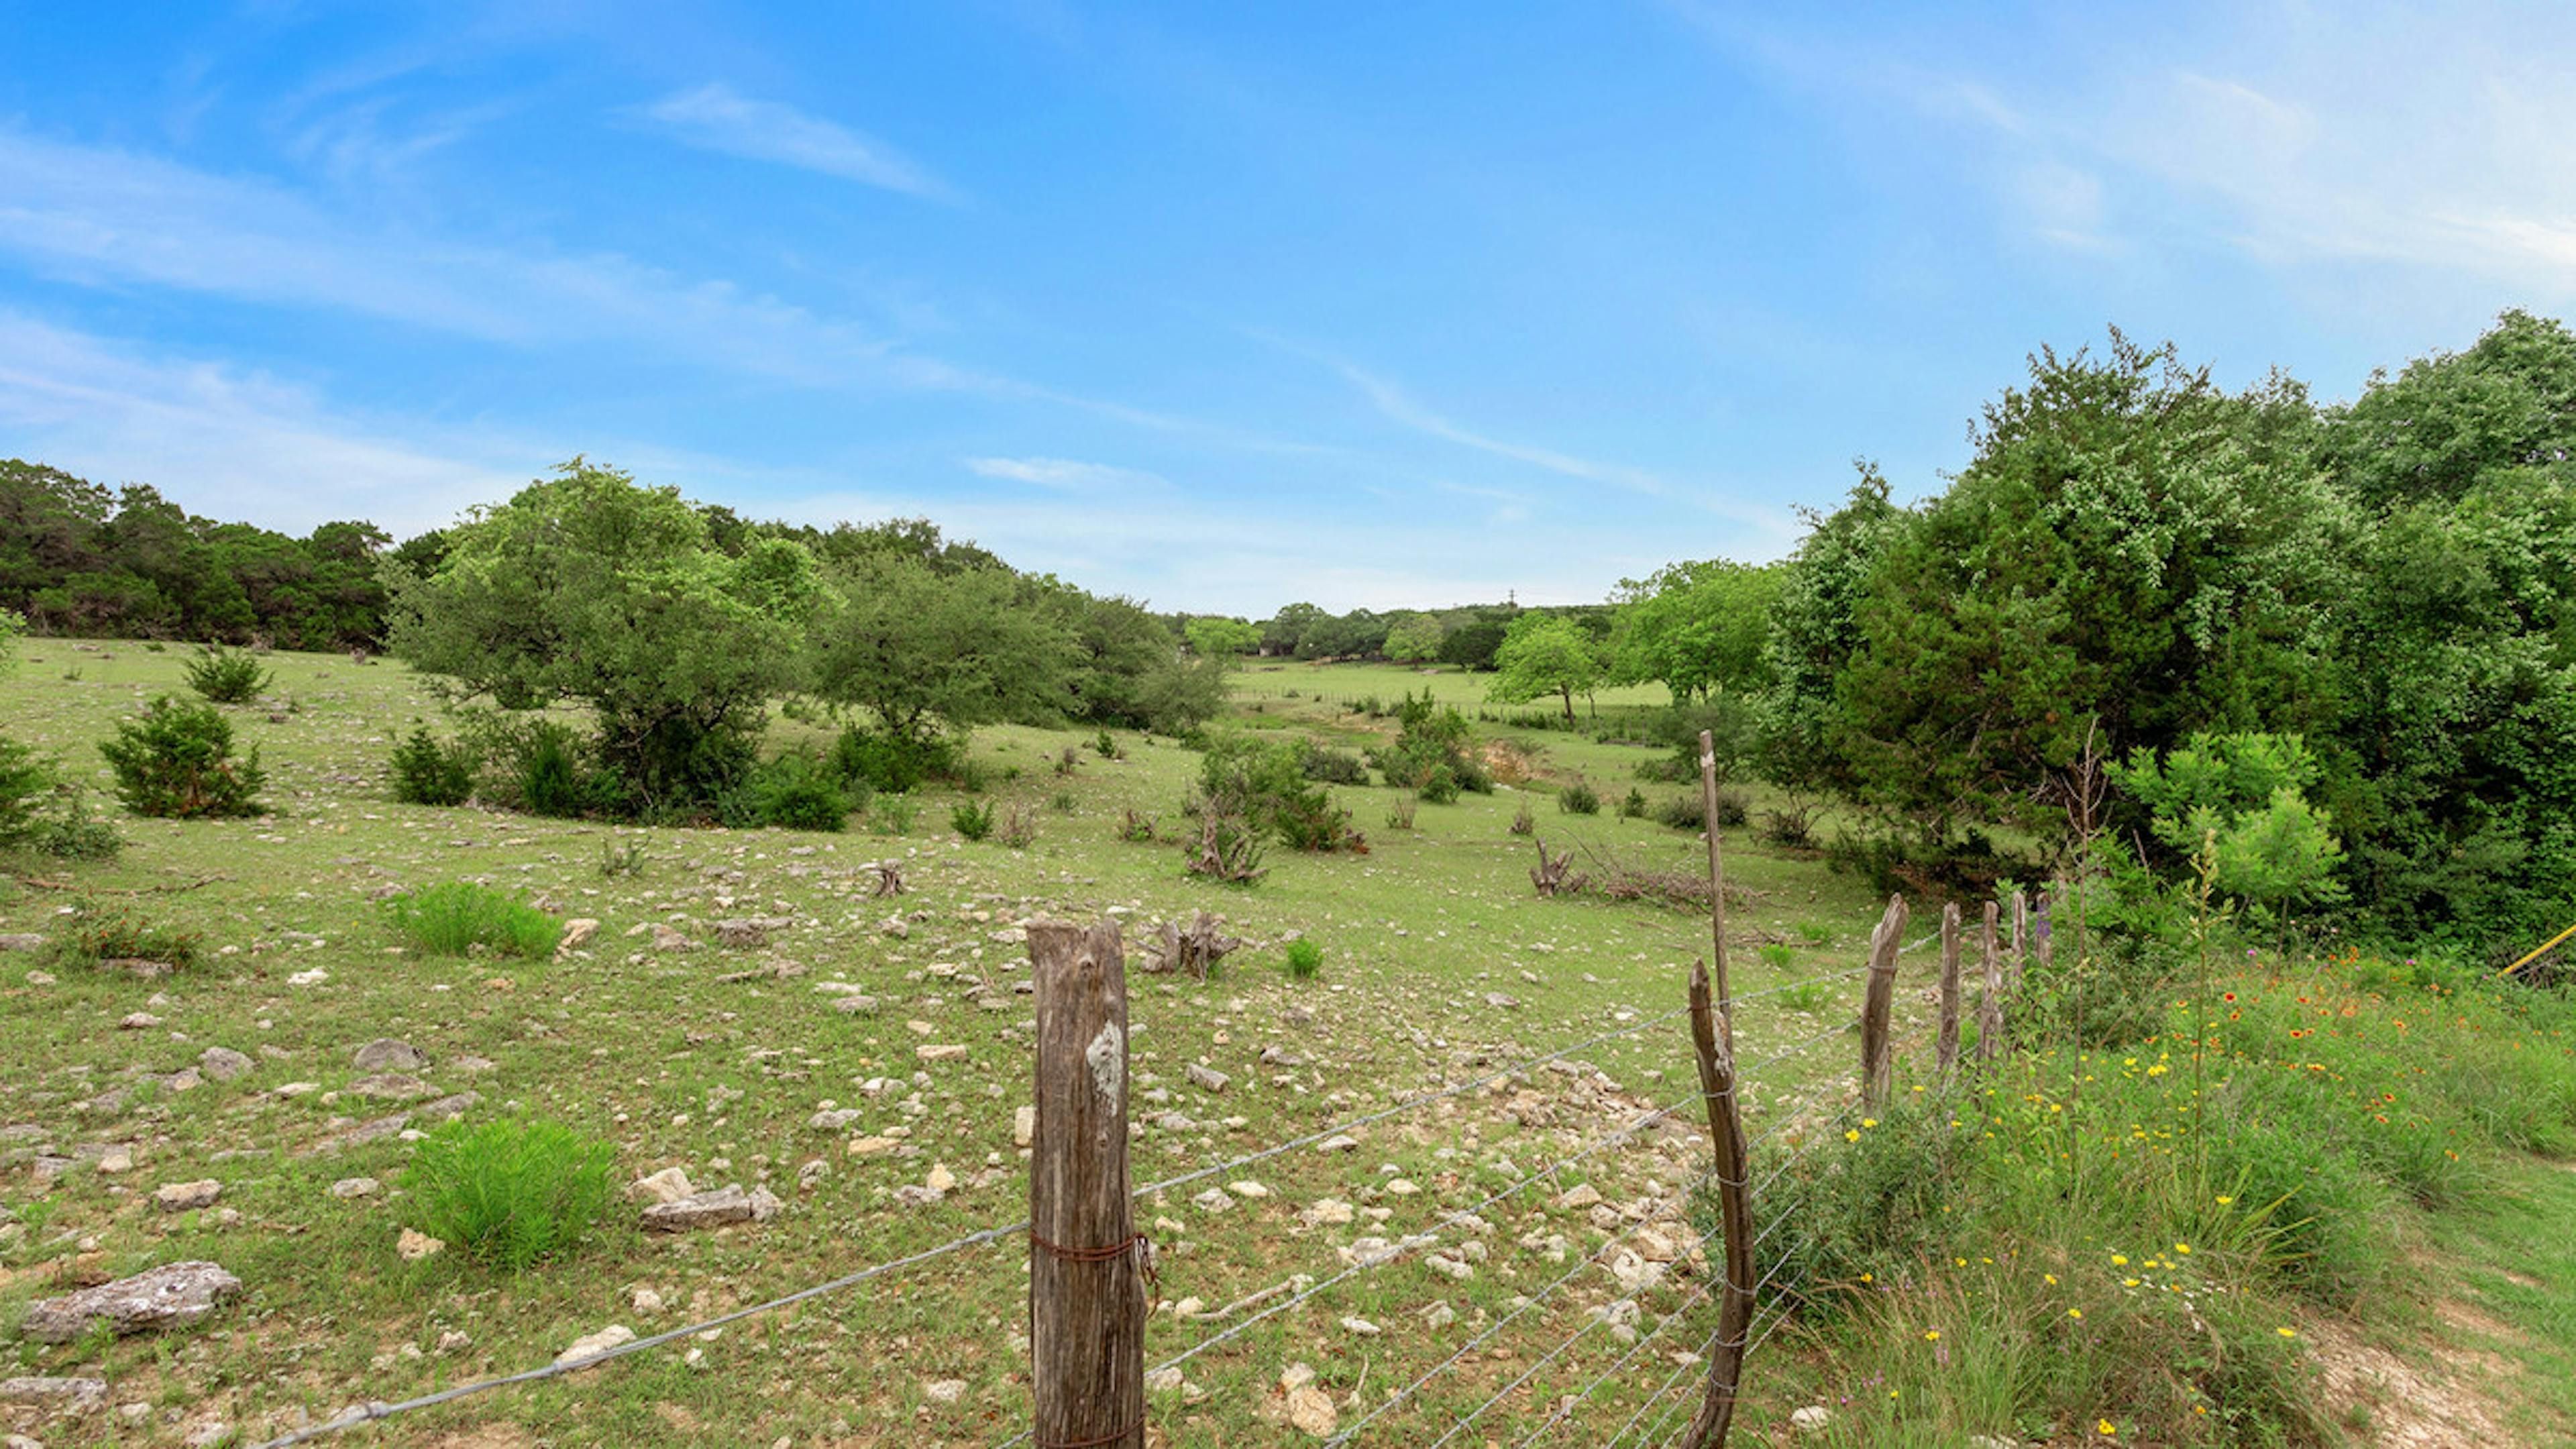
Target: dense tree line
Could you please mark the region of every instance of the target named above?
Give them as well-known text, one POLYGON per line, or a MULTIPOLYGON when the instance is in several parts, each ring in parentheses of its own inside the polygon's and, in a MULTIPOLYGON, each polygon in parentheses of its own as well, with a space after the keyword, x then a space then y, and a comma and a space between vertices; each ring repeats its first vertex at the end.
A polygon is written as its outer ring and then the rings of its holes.
MULTIPOLYGON (((2494 941, 2534 938, 2576 919, 2576 337, 2559 323, 2511 311, 2471 347, 2375 376, 2353 403, 2324 407, 2280 374, 2231 393, 2166 348, 2142 348, 2115 333, 2105 350, 2034 356, 2027 381, 1989 404, 1973 434, 1974 456, 1938 496, 1904 508, 1870 469, 1779 571, 1758 666, 1734 671, 1757 696, 1761 753, 1774 779, 1863 804, 1902 850, 1924 859, 1983 850, 1982 829, 2002 822, 2060 839, 2089 744, 2145 780, 2157 759, 2224 759, 2228 740, 2290 739, 2314 762, 2303 787, 2341 842, 2336 884, 2355 908, 2397 933, 2494 941)), ((2109 833, 2126 850, 2174 869, 2197 837, 2149 827, 2150 802, 2115 792, 2109 833)))
POLYGON ((143 484, 111 490, 42 464, 0 459, 0 608, 20 613, 36 633, 241 642, 264 640, 285 648, 335 649, 368 644, 381 633, 386 594, 377 576, 377 556, 391 541, 382 530, 363 522, 329 522, 300 539, 250 525, 194 516, 143 484))

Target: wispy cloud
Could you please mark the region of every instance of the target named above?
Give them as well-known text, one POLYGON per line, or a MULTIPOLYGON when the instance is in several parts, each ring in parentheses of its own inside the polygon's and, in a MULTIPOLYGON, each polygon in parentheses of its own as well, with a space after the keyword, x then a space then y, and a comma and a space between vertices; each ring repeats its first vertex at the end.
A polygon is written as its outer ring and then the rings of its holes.
POLYGON ((1068 491, 1089 491, 1112 487, 1163 486, 1165 481, 1153 473, 1111 465, 1048 457, 971 457, 963 460, 966 469, 979 476, 1068 491))
POLYGON ((1663 478, 1644 469, 1587 459, 1554 450, 1500 439, 1457 423, 1419 402, 1400 386, 1343 360, 1326 358, 1327 362, 1366 397, 1381 415, 1412 430, 1465 447, 1569 477, 1608 484, 1651 496, 1668 496, 1673 491, 1663 478))
POLYGON ((661 99, 643 112, 684 143, 724 154, 789 166, 923 197, 948 199, 950 189, 884 143, 788 105, 745 97, 722 83, 711 83, 661 99))
POLYGON ((504 497, 554 459, 544 444, 499 438, 488 428, 453 433, 396 426, 333 409, 305 388, 198 358, 162 356, 0 310, 0 424, 14 449, 106 483, 156 482, 193 509, 299 532, 331 519, 368 518, 401 535, 450 522, 464 507, 504 497))

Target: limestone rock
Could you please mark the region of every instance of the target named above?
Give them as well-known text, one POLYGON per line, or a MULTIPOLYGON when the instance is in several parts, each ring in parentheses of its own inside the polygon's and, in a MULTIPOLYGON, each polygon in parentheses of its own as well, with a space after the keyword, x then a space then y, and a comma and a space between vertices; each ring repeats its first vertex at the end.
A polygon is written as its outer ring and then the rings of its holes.
POLYGON ((329 1190, 333 1197, 346 1200, 373 1196, 381 1190, 381 1184, 372 1177, 360 1176, 339 1180, 333 1183, 329 1190))
POLYGON ((0 1380, 0 1403, 35 1405, 52 1413, 77 1416, 92 1413, 104 1407, 109 1385, 99 1379, 80 1377, 23 1376, 0 1380))
POLYGON ((662 951, 686 951, 695 949, 695 943, 678 930, 664 923, 653 923, 651 932, 655 949, 662 951))
POLYGON ((1014 1111, 1013 1138, 1015 1147, 1026 1148, 1032 1146, 1036 1121, 1036 1108, 1032 1105, 1022 1105, 1014 1111))
POLYGON ((1185 1074, 1192 1083, 1211 1093, 1223 1093, 1230 1083, 1230 1077, 1222 1073, 1194 1062, 1185 1065, 1185 1074))
POLYGON ((968 1386, 964 1379, 951 1379, 927 1383, 923 1387, 924 1396, 936 1403, 953 1404, 963 1398, 968 1386))
POLYGON ((646 1206, 641 1214, 641 1227, 652 1232, 682 1232, 753 1221, 765 1221, 779 1211, 780 1201, 764 1188, 747 1193, 737 1183, 646 1206))
POLYGON ((353 1068, 364 1073, 389 1072, 418 1072, 429 1068, 430 1058, 409 1043, 398 1039, 382 1038, 367 1043, 356 1049, 353 1058, 353 1068))
POLYGON ((569 953, 585 946, 595 937, 601 923, 596 918, 575 918, 565 922, 565 930, 557 948, 559 954, 569 953))
POLYGON ((611 1325, 601 1330, 578 1339, 559 1355, 554 1362, 558 1365, 568 1365, 591 1359, 619 1346, 633 1341, 636 1337, 632 1330, 622 1325, 611 1325))
POLYGON ((30 1306, 21 1329, 27 1337, 46 1342, 69 1342, 101 1323, 117 1335, 193 1324, 208 1315, 217 1304, 241 1291, 241 1280, 210 1261, 186 1261, 63 1296, 40 1300, 30 1306))
POLYGON ((693 1195, 694 1190, 684 1170, 676 1165, 633 1181, 627 1190, 630 1200, 662 1204, 676 1203, 693 1195))
POLYGON ((406 1261, 419 1261, 443 1251, 447 1244, 442 1240, 422 1233, 410 1228, 403 1228, 397 1242, 397 1254, 406 1261))
POLYGON ((221 1047, 209 1047, 200 1057, 199 1069, 205 1078, 219 1082, 235 1080, 255 1070, 255 1064, 250 1057, 240 1052, 221 1047))
POLYGON ((1306 1434, 1319 1439, 1331 1437, 1337 1427, 1337 1413, 1331 1397, 1311 1384, 1302 1384, 1287 1393, 1287 1416, 1291 1425, 1306 1434))
POLYGON ((43 950, 47 943, 47 937, 34 933, 0 933, 0 951, 25 952, 35 952, 43 950))
POLYGON ((1820 1405, 1808 1405, 1797 1409, 1790 1415, 1790 1424, 1794 1431, 1804 1433, 1821 1431, 1829 1425, 1832 1416, 1829 1410, 1820 1405))
POLYGON ((438 1089, 416 1077, 403 1072, 382 1072, 362 1078, 349 1084, 345 1091, 355 1095, 390 1100, 410 1100, 438 1095, 438 1089))
POLYGON ((206 1179, 186 1183, 166 1184, 157 1188, 153 1196, 155 1205, 160 1211, 172 1213, 196 1210, 212 1206, 221 1195, 222 1185, 218 1180, 206 1179))

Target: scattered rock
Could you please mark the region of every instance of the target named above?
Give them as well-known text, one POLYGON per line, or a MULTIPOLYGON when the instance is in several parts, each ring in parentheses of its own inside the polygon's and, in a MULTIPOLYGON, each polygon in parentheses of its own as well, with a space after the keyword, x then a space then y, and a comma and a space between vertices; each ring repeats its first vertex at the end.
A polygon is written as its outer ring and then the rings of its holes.
POLYGON ((1192 1083, 1211 1093, 1223 1093, 1230 1083, 1230 1078, 1225 1074, 1196 1063, 1190 1063, 1185 1066, 1185 1074, 1192 1083))
POLYGON ((926 1185, 933 1190, 943 1194, 956 1190, 957 1180, 952 1171, 943 1164, 934 1164, 925 1179, 926 1185))
POLYGON ((898 1206, 917 1207, 933 1205, 944 1200, 945 1194, 942 1190, 919 1185, 907 1184, 894 1189, 891 1197, 898 1206))
POLYGON ((1353 1152, 1360 1145, 1356 1138, 1346 1135, 1335 1135, 1318 1144, 1316 1150, 1320 1152, 1353 1152))
POLYGON ((923 1390, 924 1396, 937 1403, 953 1404, 961 1400, 967 1389, 967 1383, 961 1378, 924 1383, 923 1390))
POLYGON ((1329 1438, 1337 1429, 1337 1413, 1332 1400, 1326 1393, 1310 1384, 1302 1384, 1286 1393, 1287 1418, 1293 1427, 1315 1438, 1329 1438))
POLYGON ((651 933, 655 949, 662 951, 686 951, 695 949, 695 943, 678 930, 664 923, 653 923, 651 933))
POLYGON ((403 1228, 397 1242, 397 1254, 405 1261, 419 1261, 443 1251, 447 1244, 442 1240, 422 1233, 410 1228, 403 1228))
POLYGON ((722 1188, 695 1193, 671 1201, 655 1203, 643 1209, 640 1225, 647 1231, 661 1232, 691 1231, 743 1222, 766 1221, 780 1209, 779 1200, 764 1188, 747 1193, 736 1183, 722 1188))
POLYGON ((624 1325, 611 1325, 601 1330, 578 1339, 559 1355, 554 1362, 558 1365, 568 1365, 595 1358, 621 1345, 634 1341, 636 1334, 624 1325))
POLYGON ((1601 1195, 1590 1183, 1584 1183, 1559 1196, 1555 1205, 1560 1209, 1577 1210, 1600 1204, 1603 1200, 1601 1195))
POLYGON ((719 945, 732 949, 755 949, 767 944, 771 933, 793 927, 793 917, 752 917, 718 920, 714 927, 719 945))
POLYGON ((349 1084, 345 1091, 355 1095, 396 1101, 438 1096, 438 1089, 414 1076, 399 1072, 385 1072, 361 1078, 349 1084))
POLYGON ((417 1108, 414 1115, 425 1121, 445 1121, 457 1116, 479 1103, 481 1099, 478 1093, 468 1091, 450 1095, 424 1104, 417 1108))
POLYGON ((572 952, 586 946, 595 936, 601 924, 596 918, 575 918, 565 922, 565 930, 557 948, 559 954, 572 952))
POLYGON ((1193 1197, 1192 1202, 1203 1211, 1213 1214, 1229 1211, 1235 1204, 1234 1200, 1221 1188, 1210 1188, 1193 1197))
POLYGON ((92 1378, 29 1376, 0 1380, 0 1403, 32 1404, 52 1413, 76 1416, 89 1414, 104 1407, 108 1388, 104 1381, 92 1378))
POLYGON ((1353 1221, 1354 1211, 1351 1203, 1333 1198, 1325 1198, 1317 1201, 1299 1214, 1300 1221, 1310 1227, 1346 1225, 1353 1221))
POLYGON ((1357 1336, 1370 1337, 1377 1336, 1381 1331, 1377 1325, 1365 1319, 1353 1316, 1346 1316, 1340 1320, 1341 1327, 1357 1336))
POLYGON ((211 1047, 201 1054, 199 1068, 205 1078, 220 1082, 235 1080, 252 1072, 256 1068, 253 1059, 243 1053, 222 1047, 211 1047))
POLYGON ((430 1067, 430 1058, 409 1043, 398 1039, 382 1038, 367 1043, 356 1049, 353 1055, 353 1065, 356 1070, 365 1073, 390 1072, 420 1072, 430 1067))
POLYGON ((117 1022, 119 1030, 144 1030, 162 1025, 162 1018, 147 1012, 137 1011, 126 1015, 117 1022))
POLYGON ((172 1213, 197 1210, 212 1206, 221 1195, 222 1185, 218 1180, 206 1179, 186 1183, 166 1184, 155 1190, 154 1204, 160 1211, 172 1213))
POLYGON ((219 1303, 241 1291, 241 1280, 212 1262, 193 1261, 167 1265, 145 1273, 31 1304, 21 1329, 27 1337, 46 1342, 69 1342, 100 1323, 119 1336, 146 1330, 185 1326, 203 1319, 219 1303))
POLYGON ((34 933, 0 933, 0 952, 40 952, 47 944, 47 937, 34 933))
POLYGON ((1790 1417, 1791 1428, 1797 1432, 1817 1432, 1827 1427, 1831 1419, 1830 1411, 1821 1405, 1808 1405, 1794 1410, 1790 1417))
POLYGON ((962 1059, 970 1056, 970 1048, 964 1045, 942 1044, 938 1045, 921 1045, 916 1048, 916 1054, 920 1060, 927 1062, 962 1059))
POLYGON ((694 1190, 684 1170, 674 1165, 634 1181, 627 1190, 630 1200, 672 1205, 693 1195, 694 1190))
POLYGON ((809 1128, 824 1131, 843 1131, 862 1119, 865 1114, 860 1109, 848 1108, 817 1110, 809 1119, 809 1128))
POLYGON ((376 1195, 381 1189, 381 1184, 372 1177, 359 1176, 340 1180, 333 1183, 329 1190, 333 1197, 344 1200, 352 1200, 376 1195))
POLYGON ((1014 1110, 1013 1137, 1015 1147, 1028 1148, 1032 1146, 1036 1121, 1036 1108, 1032 1105, 1023 1105, 1014 1110))
POLYGON ((637 1314, 649 1316, 661 1314, 666 1306, 659 1292, 648 1286, 637 1286, 630 1294, 630 1305, 637 1314))

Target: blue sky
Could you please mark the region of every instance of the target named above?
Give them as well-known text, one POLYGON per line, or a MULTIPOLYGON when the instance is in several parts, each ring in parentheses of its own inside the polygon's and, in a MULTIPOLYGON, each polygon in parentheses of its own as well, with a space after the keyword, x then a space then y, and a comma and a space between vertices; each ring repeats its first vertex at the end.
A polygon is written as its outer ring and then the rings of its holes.
POLYGON ((1555 4, 1111 6, 1059 0, 746 6, 562 0, 421 4, 257 2, 228 7, 15 5, 0 9, 0 449, 291 531, 352 515, 416 532, 580 452, 752 514, 819 521, 923 513, 1027 566, 1168 607, 1262 613, 1300 597, 1335 607, 1586 600, 1676 557, 1774 558, 1796 539, 1796 505, 1831 505, 1864 455, 1915 496, 1967 459, 1966 424, 2039 344, 2170 337, 2233 384, 2282 364, 2328 397, 2350 397, 2374 367, 2468 341, 2504 306, 2562 312, 2576 276, 2576 23, 2555 6, 2018 5, 1777 7, 1629 0, 1555 4))

